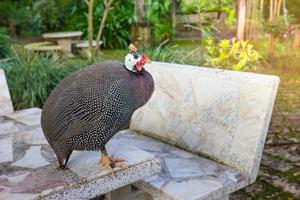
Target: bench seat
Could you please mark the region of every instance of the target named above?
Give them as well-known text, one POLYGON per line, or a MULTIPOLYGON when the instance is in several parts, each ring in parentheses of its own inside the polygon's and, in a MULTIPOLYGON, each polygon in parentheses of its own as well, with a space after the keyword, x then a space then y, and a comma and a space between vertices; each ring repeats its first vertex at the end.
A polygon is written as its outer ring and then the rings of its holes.
POLYGON ((112 142, 115 143, 115 142, 129 144, 152 154, 161 159, 162 165, 162 169, 160 174, 145 179, 133 184, 136 186, 153 195, 157 199, 199 200, 206 199, 217 199, 222 198, 239 189, 249 184, 245 174, 233 168, 194 154, 152 138, 143 135, 128 129, 117 134, 112 142))
MULTIPOLYGON (((155 85, 154 93, 147 104, 135 112, 132 118, 130 128, 149 137, 154 138, 158 141, 162 141, 171 145, 156 145, 165 143, 152 142, 150 146, 145 142, 136 146, 144 150, 150 149, 150 152, 158 156, 163 160, 162 164, 163 168, 162 173, 158 176, 148 178, 135 185, 148 192, 143 196, 152 196, 154 200, 164 200, 168 199, 185 200, 205 199, 210 200, 228 199, 231 192, 255 182, 258 171, 277 90, 279 78, 275 76, 199 67, 195 66, 158 62, 153 62, 145 66, 154 79, 155 85), (183 150, 176 150, 175 146, 183 150)), ((136 141, 143 140, 139 137, 136 141)), ((148 198, 139 198, 144 200, 148 198)))
POLYGON ((66 170, 59 170, 57 160, 52 150, 43 135, 40 125, 36 123, 41 113, 39 108, 31 108, 11 114, 5 114, 9 117, 0 116, 0 199, 12 200, 21 199, 90 199, 100 195, 158 173, 161 167, 159 159, 155 156, 126 143, 119 143, 121 140, 116 141, 112 140, 107 146, 109 154, 116 157, 125 158, 129 168, 124 170, 115 169, 115 178, 109 175, 107 171, 102 169, 98 163, 100 156, 100 152, 86 151, 74 151, 71 156, 66 170))

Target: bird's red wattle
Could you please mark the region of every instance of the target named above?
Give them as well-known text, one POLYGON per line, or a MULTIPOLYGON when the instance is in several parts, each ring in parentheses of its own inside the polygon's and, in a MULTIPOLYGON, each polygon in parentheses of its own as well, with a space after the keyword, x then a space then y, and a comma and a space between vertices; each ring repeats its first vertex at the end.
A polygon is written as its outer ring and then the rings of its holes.
POLYGON ((141 57, 141 59, 136 63, 136 67, 137 71, 141 71, 144 65, 147 61, 149 58, 143 54, 141 57))

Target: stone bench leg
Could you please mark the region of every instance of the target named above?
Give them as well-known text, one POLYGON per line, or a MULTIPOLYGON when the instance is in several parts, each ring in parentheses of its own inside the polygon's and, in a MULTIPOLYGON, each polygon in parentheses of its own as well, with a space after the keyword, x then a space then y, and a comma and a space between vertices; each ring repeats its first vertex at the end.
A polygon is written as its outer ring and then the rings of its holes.
POLYGON ((72 52, 72 41, 69 39, 59 39, 61 40, 57 40, 58 45, 62 47, 62 48, 65 52, 70 53, 72 52))
MULTIPOLYGON (((139 189, 135 188, 135 191, 133 191, 133 189, 132 185, 128 185, 123 187, 108 193, 105 196, 105 200, 170 200, 166 198, 167 197, 162 197, 158 194, 152 194, 154 195, 145 192, 139 189)), ((229 200, 229 195, 227 195, 225 196, 215 200, 229 200)), ((170 199, 174 199, 172 198, 169 199, 172 200, 170 199)))
POLYGON ((106 194, 105 195, 105 200, 155 200, 149 194, 144 192, 145 191, 140 190, 135 187, 131 185, 128 185, 110 192, 106 194))
POLYGON ((221 198, 217 199, 220 200, 229 200, 229 195, 228 195, 226 196, 225 196, 221 198))

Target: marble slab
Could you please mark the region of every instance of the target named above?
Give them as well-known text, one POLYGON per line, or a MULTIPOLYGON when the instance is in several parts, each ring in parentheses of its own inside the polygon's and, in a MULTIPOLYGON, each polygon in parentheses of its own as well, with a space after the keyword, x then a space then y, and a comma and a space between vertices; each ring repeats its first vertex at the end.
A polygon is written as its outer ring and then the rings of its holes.
POLYGON ((16 134, 16 139, 20 142, 27 144, 36 145, 44 144, 48 144, 48 143, 44 135, 41 127, 39 126, 32 129, 25 131, 21 131, 17 133, 16 134))
MULTIPOLYGON (((70 161, 68 165, 69 169, 76 173, 81 177, 87 178, 95 176, 95 174, 102 175, 108 175, 108 172, 99 167, 98 163, 101 156, 101 153, 97 151, 74 151, 71 156, 70 161), (88 164, 91 168, 85 168, 88 164)), ((121 158, 127 161, 121 163, 130 166, 132 166, 142 162, 146 162, 147 160, 151 160, 155 159, 155 156, 147 152, 141 150, 129 145, 120 145, 120 143, 116 144, 112 140, 108 145, 107 149, 111 157, 121 158)), ((116 168, 115 171, 118 171, 118 168, 116 168)))
POLYGON ((13 124, 15 123, 12 122, 3 122, 5 123, 0 123, 0 135, 1 135, 17 132, 19 130, 17 126, 13 124))
POLYGON ((50 164, 41 154, 41 147, 39 146, 31 146, 29 150, 27 150, 25 156, 21 159, 13 163, 12 166, 17 166, 22 167, 35 169, 40 167, 45 166, 50 164))
POLYGON ((38 125, 40 124, 41 114, 42 110, 39 108, 29 108, 27 109, 26 109, 18 111, 11 113, 5 115, 5 117, 15 120, 24 124, 27 125, 31 126, 38 125))
POLYGON ((131 121, 131 128, 144 133, 148 135, 178 146, 192 152, 207 156, 214 160, 225 163, 242 171, 247 173, 255 180, 258 170, 265 139, 279 82, 279 78, 274 76, 251 73, 224 70, 158 62, 153 62, 145 67, 152 74, 155 84, 155 89, 151 98, 147 104, 135 112, 131 121))
POLYGON ((13 107, 9 91, 5 75, 4 71, 1 68, 0 70, 0 116, 1 116, 8 113, 13 112, 13 107))
POLYGON ((0 139, 0 163, 13 161, 13 153, 12 142, 12 138, 10 137, 7 137, 0 139))
POLYGON ((149 193, 158 199, 187 200, 197 200, 218 199, 249 184, 250 180, 245 173, 235 169, 196 155, 178 148, 153 139, 130 130, 126 130, 117 134, 114 139, 115 142, 130 144, 131 145, 155 155, 161 159, 162 165, 162 169, 160 174, 147 178, 134 184, 136 186, 149 193))
POLYGON ((37 172, 21 171, 15 171, 17 172, 12 172, 5 175, 0 175, 0 199, 11 200, 22 200, 27 199, 25 200, 40 199, 40 192, 47 191, 53 189, 60 189, 67 185, 64 181, 54 176, 37 172))

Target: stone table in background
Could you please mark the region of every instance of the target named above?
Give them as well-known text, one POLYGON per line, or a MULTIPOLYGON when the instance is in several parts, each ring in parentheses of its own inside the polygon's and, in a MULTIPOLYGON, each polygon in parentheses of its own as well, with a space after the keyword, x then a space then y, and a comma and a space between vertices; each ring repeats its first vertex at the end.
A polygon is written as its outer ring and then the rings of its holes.
POLYGON ((74 32, 60 32, 46 33, 42 35, 43 37, 44 38, 48 40, 53 40, 57 42, 59 46, 61 46, 64 51, 68 53, 71 53, 72 51, 72 40, 76 40, 80 38, 81 37, 83 33, 80 31, 76 31, 74 32))

